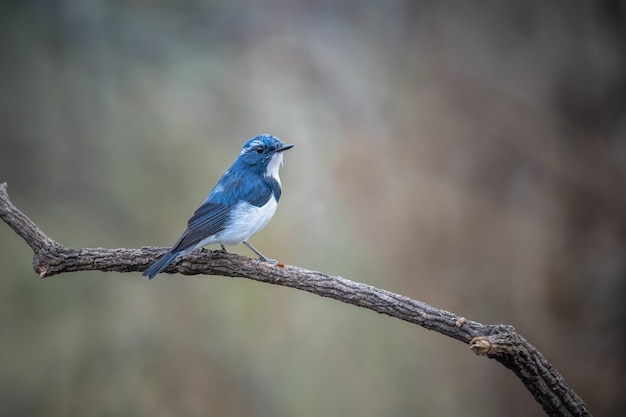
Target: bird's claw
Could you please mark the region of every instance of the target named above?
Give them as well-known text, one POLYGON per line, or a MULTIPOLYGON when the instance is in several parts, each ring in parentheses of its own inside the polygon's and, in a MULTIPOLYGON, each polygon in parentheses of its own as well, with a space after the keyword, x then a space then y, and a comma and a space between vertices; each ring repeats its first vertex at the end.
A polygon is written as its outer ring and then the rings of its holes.
POLYGON ((254 263, 258 265, 259 264, 262 262, 265 262, 273 264, 277 264, 278 262, 277 260, 264 257, 265 256, 262 256, 254 260, 254 263))

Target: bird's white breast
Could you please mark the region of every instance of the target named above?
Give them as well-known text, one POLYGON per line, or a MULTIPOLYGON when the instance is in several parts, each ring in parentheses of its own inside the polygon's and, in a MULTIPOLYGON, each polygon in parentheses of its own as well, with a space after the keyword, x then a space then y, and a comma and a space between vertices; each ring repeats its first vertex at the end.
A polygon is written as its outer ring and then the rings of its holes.
POLYGON ((215 241, 225 245, 235 245, 247 240, 266 226, 273 216, 276 210, 278 204, 273 194, 266 204, 260 207, 244 202, 240 203, 234 208, 229 221, 224 230, 217 235, 215 241))

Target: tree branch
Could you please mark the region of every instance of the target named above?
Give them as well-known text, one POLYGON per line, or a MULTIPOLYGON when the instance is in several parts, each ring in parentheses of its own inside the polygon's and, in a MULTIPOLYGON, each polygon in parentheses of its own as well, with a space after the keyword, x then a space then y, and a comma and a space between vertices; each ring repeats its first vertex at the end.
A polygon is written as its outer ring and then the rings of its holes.
MULTIPOLYGON (((244 256, 201 249, 181 257, 168 266, 164 272, 188 275, 204 274, 247 278, 262 282, 294 288, 347 303, 406 321, 466 343, 473 352, 496 360, 514 372, 549 416, 590 416, 583 401, 566 383, 564 379, 539 352, 510 326, 501 324, 487 325, 472 321, 413 299, 368 285, 293 266, 260 262, 244 256)), ((0 185, 0 216, 34 251, 34 270, 43 278, 66 272, 93 270, 123 272, 141 272, 168 249, 164 248, 145 247, 138 249, 72 248, 65 247, 46 236, 31 220, 17 209, 9 200, 6 182, 0 185)))

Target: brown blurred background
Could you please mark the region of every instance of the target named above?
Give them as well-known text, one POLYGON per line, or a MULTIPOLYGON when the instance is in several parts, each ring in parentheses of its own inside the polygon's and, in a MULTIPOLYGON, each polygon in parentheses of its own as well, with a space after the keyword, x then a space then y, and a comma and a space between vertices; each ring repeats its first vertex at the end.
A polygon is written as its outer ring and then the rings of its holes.
MULTIPOLYGON (((235 2, 200 1, 2 1, 0 5, 0 182, 8 181, 11 199, 49 235, 65 245, 117 247, 170 246, 178 237, 190 216, 235 157, 245 139, 268 132, 297 145, 284 156, 283 197, 274 220, 250 242, 267 255, 285 262, 385 288, 482 322, 512 324, 551 361, 597 416, 620 416, 626 408, 626 256, 626 6, 624 1, 496 1, 460 2, 407 1, 235 2)), ((161 276, 150 282, 136 274, 77 273, 39 280, 32 270, 30 249, 7 227, 0 224, 0 416, 540 416, 544 413, 513 374, 495 362, 475 356, 458 342, 390 318, 297 291, 233 278, 161 276)), ((252 257, 244 246, 230 249, 252 257)))

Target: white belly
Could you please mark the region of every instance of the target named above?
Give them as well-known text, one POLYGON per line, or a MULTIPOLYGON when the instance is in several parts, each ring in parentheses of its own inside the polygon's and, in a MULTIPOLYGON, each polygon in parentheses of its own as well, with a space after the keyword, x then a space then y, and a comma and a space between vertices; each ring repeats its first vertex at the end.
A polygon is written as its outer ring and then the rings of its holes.
POLYGON ((225 229, 216 235, 214 241, 226 245, 235 245, 247 240, 266 226, 273 216, 276 210, 278 203, 272 195, 268 201, 264 206, 259 207, 246 203, 240 204, 233 212, 230 217, 231 219, 225 229))

